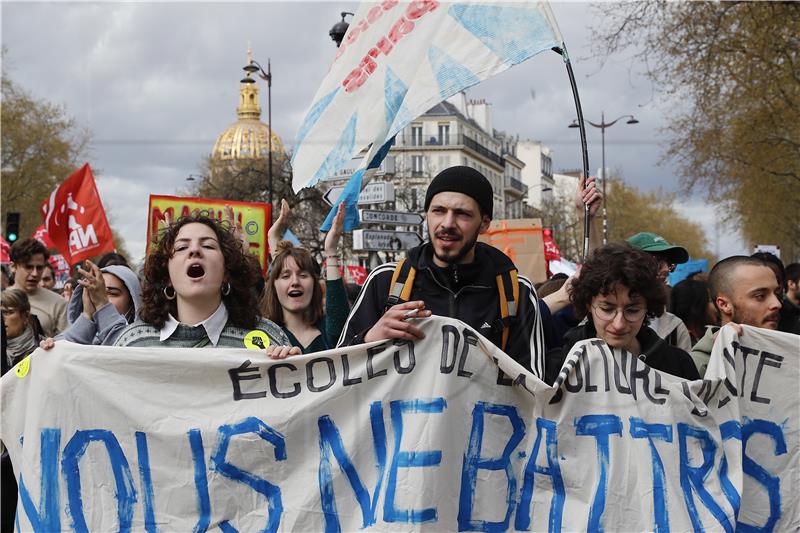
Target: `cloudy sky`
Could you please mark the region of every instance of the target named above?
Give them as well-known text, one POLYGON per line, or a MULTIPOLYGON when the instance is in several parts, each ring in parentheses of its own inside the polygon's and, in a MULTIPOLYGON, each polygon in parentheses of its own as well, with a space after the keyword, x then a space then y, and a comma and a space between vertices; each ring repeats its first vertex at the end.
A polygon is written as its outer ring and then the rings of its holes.
MULTIPOLYGON (((56 3, 3 1, 1 7, 5 73, 38 98, 65 105, 68 113, 94 133, 90 159, 108 217, 124 238, 129 252, 138 260, 144 253, 148 194, 173 194, 185 187, 188 174, 195 173, 220 132, 236 119, 238 88, 249 42, 255 59, 264 65, 271 58, 273 81, 273 127, 289 147, 336 50, 327 33, 342 11, 356 11, 357 2, 302 2, 198 3, 194 2, 56 3)), ((591 29, 599 24, 587 3, 552 3, 552 7, 572 58, 586 119, 599 123, 602 111, 608 120, 633 113, 641 124, 630 126, 623 121, 606 131, 606 165, 642 190, 677 190, 678 184, 669 163, 660 163, 665 141, 658 131, 664 124, 668 105, 625 57, 615 57, 602 64, 591 56, 591 29)), ((566 127, 576 115, 565 69, 559 55, 546 52, 468 91, 470 98, 485 98, 492 103, 494 128, 543 142, 554 149, 555 170, 581 167, 578 131, 566 127)), ((735 229, 714 228, 714 213, 699 194, 679 202, 682 213, 705 227, 710 249, 722 256, 744 252, 735 229)), ((600 130, 589 128, 590 167, 600 167, 600 130)), ((262 86, 263 117, 266 121, 266 89, 262 86)))

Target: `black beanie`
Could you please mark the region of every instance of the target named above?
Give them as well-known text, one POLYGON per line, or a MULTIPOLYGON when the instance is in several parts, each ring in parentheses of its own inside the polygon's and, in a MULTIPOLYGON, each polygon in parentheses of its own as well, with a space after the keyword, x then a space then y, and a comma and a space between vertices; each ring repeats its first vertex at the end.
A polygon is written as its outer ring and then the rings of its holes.
POLYGON ((475 169, 465 166, 454 166, 441 171, 431 182, 427 190, 424 207, 427 212, 433 196, 441 192, 455 192, 462 193, 472 198, 477 202, 482 215, 487 215, 491 220, 493 216, 493 192, 491 184, 485 176, 475 169))

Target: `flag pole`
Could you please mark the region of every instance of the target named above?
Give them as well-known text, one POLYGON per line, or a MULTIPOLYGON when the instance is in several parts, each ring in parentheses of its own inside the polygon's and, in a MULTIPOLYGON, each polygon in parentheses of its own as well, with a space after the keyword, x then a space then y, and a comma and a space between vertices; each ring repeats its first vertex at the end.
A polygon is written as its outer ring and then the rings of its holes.
MULTIPOLYGON (((555 47, 551 49, 562 56, 566 67, 576 107, 577 118, 580 131, 583 171, 584 180, 588 180, 589 174, 589 169, 588 152, 585 125, 579 96, 572 66, 564 44, 560 47, 555 47)), ((589 208, 588 204, 584 204, 584 240, 582 257, 585 262, 589 251, 590 229, 590 223, 589 208)))

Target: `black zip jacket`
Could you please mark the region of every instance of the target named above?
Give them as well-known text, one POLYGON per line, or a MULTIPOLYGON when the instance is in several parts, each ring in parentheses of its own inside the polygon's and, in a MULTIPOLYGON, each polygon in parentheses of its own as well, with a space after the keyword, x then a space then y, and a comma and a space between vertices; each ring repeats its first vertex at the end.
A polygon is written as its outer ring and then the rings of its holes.
MULTIPOLYGON (((417 271, 410 300, 422 300, 433 314, 459 319, 486 337, 496 346, 501 347, 502 329, 496 275, 516 268, 510 258, 496 248, 480 242, 476 244, 475 262, 469 264, 453 265, 443 269, 434 264, 430 242, 409 250, 408 259, 417 271)), ((510 327, 506 352, 515 360, 538 376, 543 376, 545 344, 539 300, 529 280, 519 275, 519 299, 516 316, 510 327)), ((364 337, 384 313, 396 262, 381 265, 372 271, 361 290, 348 318, 337 346, 356 345, 364 342, 364 337)), ((550 313, 542 303, 544 313, 550 313)))
MULTIPOLYGON (((690 355, 683 350, 671 345, 644 323, 636 337, 641 346, 642 352, 638 357, 650 367, 663 372, 690 380, 700 379, 700 375, 690 355)), ((545 382, 552 385, 557 377, 574 344, 583 340, 597 338, 597 333, 590 319, 569 330, 564 336, 564 344, 559 348, 550 349, 547 353, 546 364, 545 382)))

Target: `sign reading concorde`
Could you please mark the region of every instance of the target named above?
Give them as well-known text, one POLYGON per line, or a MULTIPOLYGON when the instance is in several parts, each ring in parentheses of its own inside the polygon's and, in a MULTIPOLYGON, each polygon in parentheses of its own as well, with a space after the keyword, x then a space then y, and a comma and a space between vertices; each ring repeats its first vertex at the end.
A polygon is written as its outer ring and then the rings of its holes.
POLYGON ((353 230, 353 250, 360 250, 381 251, 402 250, 407 250, 419 245, 423 242, 419 234, 412 232, 391 231, 369 230, 353 230))
POLYGON ((359 214, 360 218, 363 223, 388 224, 409 225, 420 225, 424 219, 419 213, 408 212, 380 211, 370 210, 359 210, 359 214))

